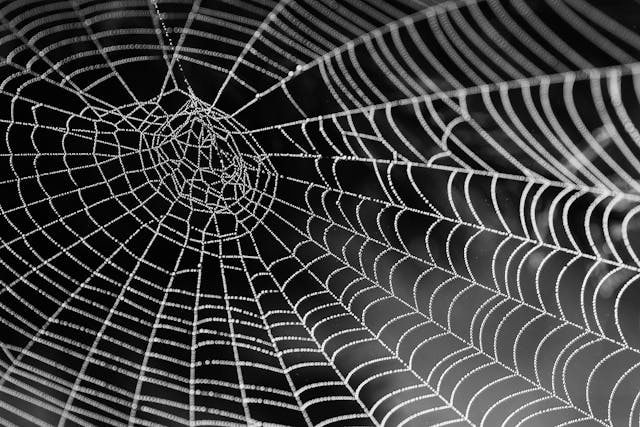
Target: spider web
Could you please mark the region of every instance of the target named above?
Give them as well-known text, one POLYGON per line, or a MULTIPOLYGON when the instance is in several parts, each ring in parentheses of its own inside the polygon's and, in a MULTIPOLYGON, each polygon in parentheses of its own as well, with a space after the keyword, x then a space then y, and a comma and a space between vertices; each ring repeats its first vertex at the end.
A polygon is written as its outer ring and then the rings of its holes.
POLYGON ((417 425, 639 425, 640 419, 639 213, 640 209, 640 37, 636 32, 640 9, 631 2, 500 0, 442 1, 395 0, 111 1, 18 1, 0 2, 0 127, 3 137, 0 159, 0 423, 7 425, 417 425))

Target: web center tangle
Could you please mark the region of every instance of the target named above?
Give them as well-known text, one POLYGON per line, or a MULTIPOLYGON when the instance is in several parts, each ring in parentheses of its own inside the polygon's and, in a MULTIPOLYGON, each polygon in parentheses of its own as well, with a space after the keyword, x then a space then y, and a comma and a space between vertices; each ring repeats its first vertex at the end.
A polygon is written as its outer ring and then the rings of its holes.
POLYGON ((188 112, 177 116, 161 129, 159 151, 160 157, 173 166, 170 178, 177 193, 195 207, 216 213, 223 213, 245 193, 250 186, 246 163, 237 145, 227 130, 220 127, 215 119, 200 112, 188 112))
POLYGON ((152 143, 155 165, 164 177, 162 187, 192 212, 192 221, 202 222, 207 216, 205 231, 210 238, 225 240, 233 239, 252 231, 270 209, 276 184, 276 175, 268 159, 255 140, 238 122, 197 99, 190 98, 176 113, 168 116, 155 133, 152 143))

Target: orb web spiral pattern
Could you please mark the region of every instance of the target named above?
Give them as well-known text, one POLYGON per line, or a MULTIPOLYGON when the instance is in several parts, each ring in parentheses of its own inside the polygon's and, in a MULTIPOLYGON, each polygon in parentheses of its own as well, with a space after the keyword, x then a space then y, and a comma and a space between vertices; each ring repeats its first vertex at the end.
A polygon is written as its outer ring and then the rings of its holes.
POLYGON ((70 1, 4 0, 0 8, 0 425, 257 425, 494 426, 599 425, 634 426, 640 425, 640 130, 640 3, 632 1, 558 0, 232 0, 70 1))

